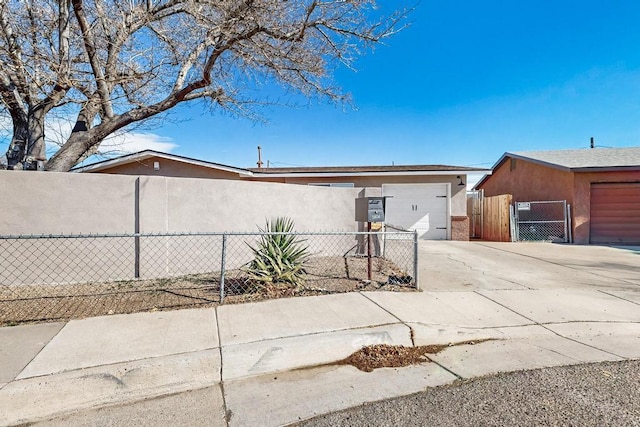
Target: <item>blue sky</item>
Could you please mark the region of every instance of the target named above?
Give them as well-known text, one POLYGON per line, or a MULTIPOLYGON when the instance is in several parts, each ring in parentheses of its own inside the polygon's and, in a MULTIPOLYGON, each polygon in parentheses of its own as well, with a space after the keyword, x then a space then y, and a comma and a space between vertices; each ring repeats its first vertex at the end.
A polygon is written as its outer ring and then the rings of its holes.
POLYGON ((316 102, 304 108, 272 108, 266 111, 267 124, 221 115, 204 115, 196 105, 178 109, 176 117, 190 120, 162 126, 152 132, 175 144, 174 153, 244 167, 255 166, 257 144, 262 146, 264 160, 275 166, 297 165, 436 164, 489 167, 506 151, 587 148, 590 136, 595 137, 597 146, 640 146, 640 2, 632 1, 454 1, 428 1, 422 0, 410 18, 411 26, 356 62, 357 73, 344 69, 336 73, 337 83, 352 96, 357 109, 346 109, 316 102))
POLYGON ((130 135, 134 149, 150 148, 241 167, 255 167, 258 144, 263 148, 263 159, 275 166, 430 164, 489 167, 506 151, 587 148, 592 135, 600 147, 640 146, 640 2, 628 0, 613 1, 535 0, 435 1, 421 0, 409 19, 411 26, 356 62, 357 73, 343 68, 336 72, 336 82, 354 98, 355 110, 318 102, 300 108, 272 107, 264 111, 266 124, 211 112, 197 104, 178 107, 173 114, 174 121, 165 123, 143 135, 136 131, 130 135))

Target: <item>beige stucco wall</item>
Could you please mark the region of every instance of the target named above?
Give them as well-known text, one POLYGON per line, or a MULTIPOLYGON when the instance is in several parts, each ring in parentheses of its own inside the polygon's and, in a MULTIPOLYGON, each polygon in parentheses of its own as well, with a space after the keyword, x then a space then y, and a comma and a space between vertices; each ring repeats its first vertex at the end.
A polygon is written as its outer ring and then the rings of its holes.
MULTIPOLYGON (((353 183, 355 188, 381 188, 383 184, 409 184, 432 183, 451 183, 451 216, 467 216, 466 195, 466 185, 460 186, 456 175, 430 175, 426 176, 410 175, 404 176, 361 176, 345 177, 323 178, 260 178, 260 181, 270 180, 274 182, 282 182, 305 185, 323 183, 353 183)), ((463 174, 459 174, 465 184, 468 177, 463 174)))
MULTIPOLYGON (((0 198, 3 202, 0 212, 0 235, 35 234, 81 234, 133 233, 135 229, 135 176, 109 176, 46 172, 0 171, 0 198)), ((89 239, 0 240, 0 250, 5 256, 0 257, 0 269, 11 272, 12 282, 2 285, 17 285, 23 283, 39 283, 43 280, 66 283, 81 281, 122 279, 133 277, 134 271, 134 252, 133 238, 93 238, 89 239)))
MULTIPOLYGON (((302 185, 328 183, 348 183, 353 184, 355 188, 380 188, 384 184, 451 183, 451 216, 467 216, 466 199, 466 186, 458 186, 459 181, 455 175, 436 175, 422 176, 416 175, 394 176, 355 176, 320 178, 290 177, 271 177, 267 175, 259 177, 250 177, 236 173, 204 167, 192 164, 155 157, 118 166, 114 166, 96 173, 113 174, 118 174, 165 177, 204 178, 211 179, 239 180, 257 182, 285 183, 302 185), (160 163, 160 170, 155 171, 152 164, 156 161, 160 163)), ((464 174, 459 174, 465 184, 468 177, 464 174)))
POLYGON ((135 183, 136 177, 128 176, 44 172, 0 171, 0 198, 2 205, 0 212, 0 234, 49 234, 108 233, 130 233, 134 231, 135 183))
MULTIPOLYGON (((256 225, 262 225, 266 217, 286 216, 294 218, 298 231, 334 230, 355 231, 354 200, 361 190, 350 188, 333 188, 226 180, 140 176, 139 183, 140 232, 181 232, 248 231, 256 230, 256 225)), ((135 210, 136 176, 101 174, 77 174, 73 173, 0 171, 0 200, 4 200, 0 216, 0 234, 62 234, 131 233, 135 231, 135 210)))
POLYGON ((186 231, 196 232, 215 231, 253 231, 264 224, 266 217, 285 216, 293 218, 299 231, 317 231, 321 230, 344 231, 354 231, 356 226, 354 218, 355 200, 359 190, 348 188, 331 188, 270 183, 222 180, 156 177, 140 177, 140 200, 141 232, 186 231))
MULTIPOLYGON (((252 232, 264 226, 265 218, 287 216, 295 221, 297 231, 356 231, 355 200, 360 190, 349 188, 332 188, 208 179, 43 172, 0 171, 0 198, 5 202, 0 213, 0 235, 35 234, 95 234, 134 233, 136 229, 136 206, 139 206, 139 229, 140 233, 237 231, 252 232)), ((125 279, 134 277, 135 241, 133 237, 95 237, 88 239, 0 240, 0 252, 20 255, 12 259, 5 257, 0 258, 0 269, 12 269, 14 281, 8 285, 37 282, 45 276, 39 273, 40 267, 46 268, 46 282, 64 282, 125 279)), ((140 277, 157 277, 219 270, 221 241, 220 236, 184 237, 163 237, 140 238, 140 277)), ((229 238, 229 265, 238 265, 250 259, 250 250, 242 238, 229 238)), ((355 244, 354 236, 332 244, 336 253, 342 254, 355 244)), ((317 245, 328 245, 326 240, 309 241, 312 250, 317 245)))

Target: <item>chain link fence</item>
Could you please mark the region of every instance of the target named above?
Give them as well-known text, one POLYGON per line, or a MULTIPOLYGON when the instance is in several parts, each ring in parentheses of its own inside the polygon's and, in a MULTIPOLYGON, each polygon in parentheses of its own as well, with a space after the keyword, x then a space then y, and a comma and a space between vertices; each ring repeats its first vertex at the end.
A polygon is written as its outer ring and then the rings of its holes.
POLYGON ((566 201, 532 201, 530 202, 518 202, 514 204, 514 223, 515 241, 548 241, 569 242, 567 215, 567 206, 566 201))
POLYGON ((417 238, 414 232, 344 233, 196 233, 79 235, 0 236, 0 325, 63 320, 100 315, 204 306, 290 296, 323 294, 367 290, 414 290, 417 286, 417 238), (291 240, 295 248, 303 251, 293 267, 289 251, 269 249, 270 268, 255 260, 264 254, 263 245, 279 237, 291 240), (287 271, 297 267, 296 280, 291 281, 287 271), (267 274, 259 275, 260 270, 267 270, 267 274), (274 271, 281 274, 274 279, 274 271))

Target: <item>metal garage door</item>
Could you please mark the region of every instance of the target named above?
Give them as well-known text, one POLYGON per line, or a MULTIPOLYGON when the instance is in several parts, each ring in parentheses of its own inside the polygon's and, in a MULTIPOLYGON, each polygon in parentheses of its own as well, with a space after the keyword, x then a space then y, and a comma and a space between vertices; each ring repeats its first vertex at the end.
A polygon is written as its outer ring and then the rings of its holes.
POLYGON ((640 243, 640 183, 600 183, 591 185, 590 224, 590 243, 640 243))
POLYGON ((448 184, 384 184, 382 188, 383 196, 393 196, 386 201, 385 223, 410 230, 417 230, 420 239, 443 240, 450 238, 450 225, 449 206, 450 192, 448 184))

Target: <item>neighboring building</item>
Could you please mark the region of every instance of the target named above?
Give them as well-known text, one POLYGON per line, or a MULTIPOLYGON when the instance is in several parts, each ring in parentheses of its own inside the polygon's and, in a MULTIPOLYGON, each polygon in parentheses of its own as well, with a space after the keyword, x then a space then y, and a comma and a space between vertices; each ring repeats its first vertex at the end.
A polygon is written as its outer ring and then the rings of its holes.
POLYGON ((245 169, 174 155, 147 150, 73 169, 77 172, 182 177, 257 181, 337 187, 363 188, 363 196, 388 196, 386 210, 386 223, 401 228, 418 230, 421 239, 439 239, 468 240, 469 223, 466 208, 466 180, 469 173, 486 173, 491 171, 484 169, 439 165, 329 167, 265 168, 245 169))
POLYGON ((572 234, 575 243, 640 244, 640 147, 623 148, 603 148, 564 150, 505 153, 494 166, 492 174, 486 176, 477 183, 475 188, 484 190, 484 196, 511 194, 514 202, 564 200, 572 206, 572 234))

